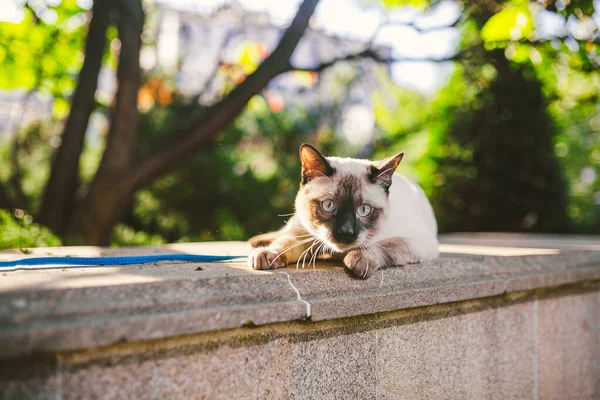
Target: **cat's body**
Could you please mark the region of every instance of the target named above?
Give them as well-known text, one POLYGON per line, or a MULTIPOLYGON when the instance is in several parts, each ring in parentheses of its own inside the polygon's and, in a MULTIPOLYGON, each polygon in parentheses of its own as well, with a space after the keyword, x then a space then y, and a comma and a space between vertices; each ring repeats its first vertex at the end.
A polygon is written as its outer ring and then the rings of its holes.
POLYGON ((435 258, 438 254, 437 225, 432 208, 422 189, 415 183, 406 178, 393 173, 404 155, 400 154, 388 159, 376 162, 346 158, 324 157, 313 148, 304 144, 299 151, 303 169, 302 183, 296 199, 296 213, 281 230, 253 238, 249 241, 256 248, 250 257, 249 266, 255 269, 271 269, 313 260, 319 255, 328 254, 343 258, 345 265, 357 276, 367 278, 381 267, 407 264, 435 258))

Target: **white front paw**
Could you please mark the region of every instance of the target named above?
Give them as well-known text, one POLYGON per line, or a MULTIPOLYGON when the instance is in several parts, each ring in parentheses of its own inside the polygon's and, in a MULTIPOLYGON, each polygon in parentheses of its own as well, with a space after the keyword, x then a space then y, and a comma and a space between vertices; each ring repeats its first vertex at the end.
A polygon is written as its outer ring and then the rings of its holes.
POLYGON ((278 253, 278 252, 267 247, 254 249, 249 257, 248 262, 248 266, 253 269, 258 270, 266 270, 284 267, 287 263, 286 256, 283 254, 278 253))

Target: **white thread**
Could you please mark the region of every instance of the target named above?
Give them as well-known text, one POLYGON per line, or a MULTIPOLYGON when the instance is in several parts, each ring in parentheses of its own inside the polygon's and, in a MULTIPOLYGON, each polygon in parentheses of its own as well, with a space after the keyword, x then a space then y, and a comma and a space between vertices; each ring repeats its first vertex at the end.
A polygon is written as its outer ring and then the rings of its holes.
POLYGON ((310 303, 306 301, 301 298, 301 295, 297 287, 292 283, 290 275, 286 272, 280 271, 277 273, 282 273, 286 275, 289 283, 292 288, 296 294, 298 300, 306 305, 306 317, 309 318, 311 317, 311 307, 310 303))

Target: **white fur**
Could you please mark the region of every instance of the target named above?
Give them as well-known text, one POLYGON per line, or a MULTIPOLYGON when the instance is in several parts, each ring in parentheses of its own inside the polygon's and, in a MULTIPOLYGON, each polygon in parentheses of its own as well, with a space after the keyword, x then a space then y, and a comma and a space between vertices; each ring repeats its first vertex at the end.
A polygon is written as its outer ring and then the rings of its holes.
POLYGON ((437 223, 430 203, 422 189, 414 182, 398 174, 393 175, 388 197, 383 193, 381 186, 368 182, 371 161, 346 158, 326 157, 338 178, 353 175, 363 182, 361 194, 363 202, 384 211, 370 231, 363 230, 352 244, 344 245, 335 242, 329 227, 313 220, 310 209, 312 201, 325 199, 329 196, 334 197, 335 177, 319 176, 313 178, 301 188, 296 200, 296 213, 280 231, 267 234, 270 242, 269 246, 256 248, 249 258, 249 267, 256 269, 271 269, 302 261, 303 267, 307 255, 313 259, 323 252, 331 252, 334 257, 342 255, 345 265, 357 276, 367 278, 380 267, 424 261, 437 257, 439 253, 439 244, 437 238, 437 223), (385 247, 377 248, 378 243, 382 246, 395 246, 385 251, 385 247))
POLYGON ((396 237, 404 238, 416 259, 410 262, 427 260, 437 257, 439 253, 439 243, 437 237, 437 224, 431 204, 420 186, 407 178, 398 174, 394 174, 392 186, 390 188, 389 199, 390 205, 384 218, 383 224, 373 240, 381 240, 396 237))
MULTIPOLYGON (((437 237, 437 224, 431 204, 421 187, 413 181, 394 172, 389 194, 389 207, 383 207, 386 211, 375 235, 371 240, 378 241, 394 238, 404 238, 413 256, 410 262, 417 262, 431 259, 439 256, 439 243, 437 237)), ((371 161, 348 158, 326 157, 332 167, 344 174, 350 174, 360 177, 364 177, 366 167, 370 165, 371 161)), ((364 188, 365 203, 375 202, 382 196, 369 196, 369 190, 381 190, 374 186, 370 188, 364 188)), ((382 204, 370 204, 381 207, 382 204)))

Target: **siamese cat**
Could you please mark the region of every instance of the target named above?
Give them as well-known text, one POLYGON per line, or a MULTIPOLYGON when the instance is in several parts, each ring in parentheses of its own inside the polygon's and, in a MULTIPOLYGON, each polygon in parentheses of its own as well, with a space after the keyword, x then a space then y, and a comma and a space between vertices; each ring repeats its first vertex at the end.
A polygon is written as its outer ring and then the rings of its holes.
POLYGON ((281 230, 257 236, 248 241, 255 248, 249 258, 249 268, 264 270, 279 268, 294 263, 298 266, 301 260, 303 265, 307 258, 310 262, 320 256, 329 255, 342 260, 349 270, 358 277, 366 279, 382 267, 389 267, 428 260, 438 256, 437 223, 430 203, 422 189, 409 179, 394 173, 403 157, 403 153, 376 162, 349 158, 325 157, 310 145, 304 144, 300 147, 300 160, 303 167, 300 188, 295 201, 295 214, 281 230))

